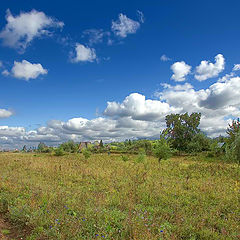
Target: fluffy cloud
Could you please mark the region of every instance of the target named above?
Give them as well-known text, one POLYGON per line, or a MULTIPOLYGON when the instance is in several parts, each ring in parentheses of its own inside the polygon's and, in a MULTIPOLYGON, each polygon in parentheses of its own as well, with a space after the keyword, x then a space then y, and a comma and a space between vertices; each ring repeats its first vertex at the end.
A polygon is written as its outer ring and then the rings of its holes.
POLYGON ((34 79, 38 77, 39 75, 44 74, 42 75, 47 74, 48 71, 47 70, 43 68, 41 64, 33 64, 25 60, 24 60, 21 62, 14 61, 14 65, 11 71, 13 75, 15 78, 24 79, 27 81, 30 79, 34 79))
POLYGON ((239 71, 240 69, 240 64, 234 64, 233 71, 239 71))
POLYGON ((79 43, 77 43, 75 48, 75 52, 76 52, 74 57, 71 59, 73 63, 74 62, 92 62, 97 58, 96 53, 94 48, 89 48, 79 43))
POLYGON ((14 114, 10 111, 5 109, 0 109, 0 118, 7 118, 13 115, 14 114))
POLYGON ((229 79, 227 79, 223 82, 218 82, 210 86, 210 88, 206 90, 207 96, 207 98, 201 101, 200 104, 202 106, 209 109, 217 109, 234 106, 239 107, 240 101, 240 77, 233 77, 229 79))
POLYGON ((160 57, 160 60, 166 62, 166 61, 170 61, 172 59, 168 57, 164 54, 160 57))
POLYGON ((114 21, 112 21, 112 25, 111 28, 115 35, 123 38, 127 37, 128 34, 132 34, 136 33, 136 32, 140 27, 140 23, 129 18, 125 15, 121 13, 119 16, 118 20, 114 21))
POLYGON ((152 100, 148 99, 146 100, 145 96, 138 93, 133 93, 128 96, 125 99, 122 103, 113 102, 109 102, 107 103, 107 107, 104 112, 105 116, 118 117, 130 117, 134 120, 154 121, 159 119, 164 118, 167 113, 176 112, 177 109, 173 108, 175 107, 170 107, 167 103, 156 100, 152 100))
POLYGON ((210 78, 216 77, 224 70, 225 64, 225 60, 222 54, 217 54, 219 55, 215 56, 215 63, 211 63, 211 62, 204 60, 205 61, 201 61, 200 65, 196 67, 196 71, 195 78, 200 81, 203 81, 210 78))
POLYGON ((35 10, 25 13, 21 13, 17 16, 13 16, 9 10, 7 10, 6 17, 7 24, 4 28, 0 33, 0 37, 3 41, 3 44, 6 46, 17 49, 21 52, 23 52, 31 41, 35 38, 39 37, 43 35, 50 35, 49 28, 62 28, 64 24, 63 22, 60 22, 51 17, 49 17, 43 12, 39 12, 35 10))
POLYGON ((172 79, 178 82, 185 81, 185 77, 191 72, 191 66, 188 65, 183 61, 179 62, 175 62, 171 67, 172 72, 173 70, 173 74, 171 78, 172 79))

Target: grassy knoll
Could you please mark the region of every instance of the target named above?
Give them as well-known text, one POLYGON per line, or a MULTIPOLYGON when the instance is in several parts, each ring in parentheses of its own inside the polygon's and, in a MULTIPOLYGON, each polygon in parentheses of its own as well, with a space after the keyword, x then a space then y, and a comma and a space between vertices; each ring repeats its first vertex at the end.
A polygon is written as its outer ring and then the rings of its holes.
POLYGON ((0 212, 9 218, 12 224, 22 227, 27 226, 33 229, 27 239, 68 239, 73 240, 88 239, 134 239, 138 240, 183 239, 201 239, 212 240, 239 239, 240 230, 239 223, 240 219, 239 196, 240 184, 239 180, 240 174, 237 164, 210 162, 203 159, 181 157, 163 161, 159 164, 157 158, 149 157, 144 162, 135 162, 136 156, 130 156, 127 162, 119 155, 112 155, 102 154, 93 155, 87 160, 80 154, 72 154, 58 157, 47 154, 0 153, 0 212))

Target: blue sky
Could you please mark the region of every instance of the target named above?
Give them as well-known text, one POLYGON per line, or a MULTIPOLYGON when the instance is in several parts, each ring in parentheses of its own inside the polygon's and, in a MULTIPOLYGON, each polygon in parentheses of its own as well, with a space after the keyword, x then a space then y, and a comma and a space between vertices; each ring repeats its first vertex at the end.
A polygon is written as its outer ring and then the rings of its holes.
POLYGON ((210 136, 223 134, 230 119, 239 116, 240 90, 237 86, 240 82, 238 76, 240 57, 239 1, 151 1, 66 1, 20 1, 1 1, 0 22, 0 79, 1 83, 0 94, 0 143, 3 147, 16 146, 23 144, 33 145, 41 140, 52 144, 71 139, 75 141, 101 139, 108 141, 140 137, 156 137, 164 126, 164 116, 171 113, 190 111, 201 111, 203 116, 200 128, 210 136))

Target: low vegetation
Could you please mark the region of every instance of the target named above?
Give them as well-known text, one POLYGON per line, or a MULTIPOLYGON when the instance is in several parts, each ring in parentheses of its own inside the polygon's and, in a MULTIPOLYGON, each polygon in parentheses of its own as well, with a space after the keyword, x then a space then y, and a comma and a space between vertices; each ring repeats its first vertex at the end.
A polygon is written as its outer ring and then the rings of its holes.
POLYGON ((81 154, 69 154, 62 156, 56 156, 48 154, 0 153, 1 180, 0 185, 0 212, 5 214, 12 223, 20 227, 29 226, 32 230, 27 239, 138 239, 217 239, 237 239, 240 233, 239 220, 240 213, 239 204, 240 177, 239 166, 235 163, 225 163, 215 159, 203 156, 181 157, 174 157, 168 160, 162 160, 160 165, 157 158, 147 156, 144 161, 136 161, 136 155, 127 155, 127 161, 117 154, 98 154, 92 155, 87 159, 81 154))

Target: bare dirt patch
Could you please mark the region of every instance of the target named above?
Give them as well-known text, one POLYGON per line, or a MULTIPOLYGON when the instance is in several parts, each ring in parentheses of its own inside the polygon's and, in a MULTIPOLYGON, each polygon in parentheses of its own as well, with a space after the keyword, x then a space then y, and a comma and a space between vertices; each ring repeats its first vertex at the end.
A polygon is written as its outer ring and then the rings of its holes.
POLYGON ((10 223, 5 217, 0 215, 0 240, 9 240, 13 239, 16 240, 24 240, 28 234, 27 235, 28 231, 27 229, 20 230, 16 227, 11 224, 10 223))

